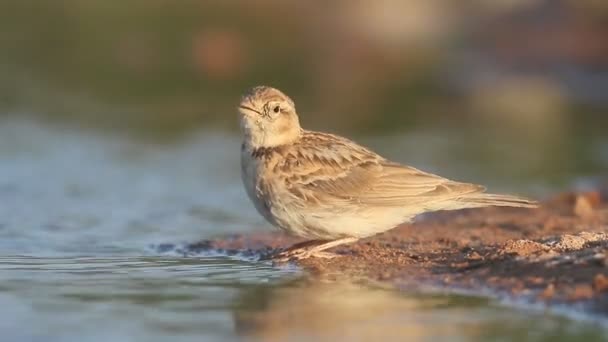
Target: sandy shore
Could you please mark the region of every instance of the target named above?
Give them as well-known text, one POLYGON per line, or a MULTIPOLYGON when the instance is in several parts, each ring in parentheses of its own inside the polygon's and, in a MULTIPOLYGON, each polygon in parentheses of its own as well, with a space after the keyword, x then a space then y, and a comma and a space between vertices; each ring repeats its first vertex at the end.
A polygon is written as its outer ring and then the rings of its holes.
MULTIPOLYGON (((540 209, 488 208, 434 213, 421 218, 414 223, 403 225, 389 232, 366 239, 349 246, 339 247, 333 250, 343 256, 329 260, 313 258, 300 262, 300 266, 314 276, 363 278, 405 288, 439 287, 443 290, 469 291, 533 302, 572 305, 600 315, 608 315, 608 190, 595 192, 562 194, 544 202, 540 209)), ((202 241, 187 247, 188 251, 197 252, 212 250, 227 253, 244 253, 253 257, 285 247, 300 240, 274 233, 258 233, 202 241)))

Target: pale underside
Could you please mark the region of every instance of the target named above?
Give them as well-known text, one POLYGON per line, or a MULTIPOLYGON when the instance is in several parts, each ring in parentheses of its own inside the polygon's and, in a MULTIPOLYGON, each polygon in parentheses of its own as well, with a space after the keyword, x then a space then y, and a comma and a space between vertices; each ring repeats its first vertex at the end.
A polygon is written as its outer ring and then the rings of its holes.
POLYGON ((304 131, 302 137, 294 144, 253 151, 244 146, 242 154, 243 178, 249 195, 262 215, 274 225, 292 234, 309 238, 332 239, 347 237, 365 237, 388 230, 424 212, 445 209, 454 209, 492 205, 531 206, 529 201, 510 196, 482 194, 485 188, 479 185, 456 182, 387 160, 347 139, 338 136, 316 132, 304 131))

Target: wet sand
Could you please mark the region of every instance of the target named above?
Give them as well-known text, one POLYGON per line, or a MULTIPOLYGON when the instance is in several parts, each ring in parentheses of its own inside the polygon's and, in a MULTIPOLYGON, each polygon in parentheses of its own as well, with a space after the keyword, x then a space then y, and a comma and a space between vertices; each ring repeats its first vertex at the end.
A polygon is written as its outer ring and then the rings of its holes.
MULTIPOLYGON (((583 193, 565 193, 545 201, 539 209, 488 208, 432 213, 420 218, 412 224, 405 224, 386 233, 363 240, 351 245, 333 249, 342 257, 331 259, 308 259, 297 263, 313 276, 328 278, 348 277, 380 282, 388 285, 411 289, 439 288, 444 291, 469 292, 491 296, 551 304, 562 304, 606 316, 608 312, 608 190, 583 193)), ((242 253, 254 257, 278 250, 300 240, 276 233, 259 233, 248 235, 239 235, 199 242, 186 247, 189 252, 216 251, 224 253, 242 253)))

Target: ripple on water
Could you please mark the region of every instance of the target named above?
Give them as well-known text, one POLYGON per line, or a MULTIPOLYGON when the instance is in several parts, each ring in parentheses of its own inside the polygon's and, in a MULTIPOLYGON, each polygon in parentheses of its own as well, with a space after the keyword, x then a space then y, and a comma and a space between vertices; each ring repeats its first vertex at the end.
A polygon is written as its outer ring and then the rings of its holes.
POLYGON ((0 328, 2 340, 13 341, 204 341, 233 340, 242 337, 264 340, 315 339, 418 339, 487 340, 535 337, 557 340, 600 339, 605 332, 598 327, 545 314, 511 310, 496 306, 484 299, 456 296, 431 296, 401 293, 348 282, 309 282, 294 268, 276 268, 267 263, 257 262, 251 255, 207 250, 187 250, 188 244, 221 233, 245 231, 265 224, 254 211, 243 192, 239 177, 237 138, 215 134, 203 134, 188 141, 168 146, 149 146, 119 138, 79 134, 69 130, 53 129, 23 121, 0 121, 0 277, 0 328))
POLYGON ((0 308, 0 318, 18 313, 25 319, 2 331, 6 334, 17 333, 27 327, 32 335, 51 336, 96 336, 96 340, 104 340, 108 331, 123 338, 131 334, 152 337, 156 334, 167 334, 168 327, 180 327, 182 337, 192 334, 203 337, 227 337, 232 329, 232 320, 230 313, 233 303, 244 288, 275 283, 279 280, 296 276, 293 270, 272 268, 269 264, 245 262, 229 258, 190 258, 161 256, 131 257, 66 256, 62 257, 4 256, 0 258, 0 308), (33 320, 38 323, 31 327, 26 323, 33 320))
POLYGON ((218 233, 245 231, 262 224, 262 220, 254 211, 245 195, 240 182, 238 159, 232 151, 239 151, 238 138, 216 133, 202 134, 189 140, 169 145, 149 145, 120 138, 80 134, 70 130, 52 129, 24 121, 0 121, 0 181, 0 245, 3 251, 28 254, 77 253, 104 253, 107 249, 113 254, 122 249, 143 251, 150 243, 191 242, 218 233))

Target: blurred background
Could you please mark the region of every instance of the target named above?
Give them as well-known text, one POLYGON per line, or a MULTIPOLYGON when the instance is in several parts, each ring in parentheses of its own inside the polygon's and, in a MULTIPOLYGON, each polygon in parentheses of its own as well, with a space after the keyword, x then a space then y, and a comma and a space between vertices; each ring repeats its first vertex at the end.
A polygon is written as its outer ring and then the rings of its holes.
MULTIPOLYGON (((389 158, 455 179, 486 184, 493 191, 517 193, 541 199, 564 190, 592 188, 608 176, 608 0, 331 1, 109 0, 0 0, 0 330, 8 340, 82 341, 133 340, 234 340, 241 336, 336 337, 335 323, 352 336, 403 336, 404 325, 412 336, 491 339, 494 335, 513 340, 525 336, 552 336, 568 340, 568 334, 580 334, 568 324, 541 313, 530 316, 522 310, 509 311, 472 298, 425 301, 419 294, 381 293, 366 286, 348 287, 347 294, 334 284, 326 288, 284 285, 298 271, 221 255, 188 255, 183 244, 230 233, 272 230, 246 198, 240 178, 237 103, 247 89, 258 84, 278 87, 294 99, 304 127, 337 133, 357 140, 389 158), (347 313, 326 320, 328 303, 347 313), (306 298, 309 305, 281 305, 292 298, 306 298), (327 302, 336 287, 344 301, 327 302), (276 315, 293 319, 277 325, 276 315), (351 310, 373 304, 373 310, 351 310)), ((591 327, 574 322, 584 334, 594 333, 591 327)))
POLYGON ((563 184, 574 175, 595 175, 607 170, 608 158, 608 3, 594 0, 464 0, 457 3, 437 0, 414 2, 392 1, 319 3, 292 1, 145 1, 61 0, 53 1, 3 0, 0 5, 0 116, 34 118, 46 123, 67 125, 71 128, 124 134, 154 141, 175 140, 207 130, 237 134, 235 106, 241 94, 250 86, 262 84, 278 87, 294 98, 305 127, 336 132, 360 139, 393 158, 461 176, 469 174, 456 166, 467 161, 484 160, 484 165, 495 178, 510 177, 516 184, 524 178, 563 184), (439 153, 440 157, 428 160, 427 153, 439 153), (437 152, 426 145, 443 147, 437 152))

